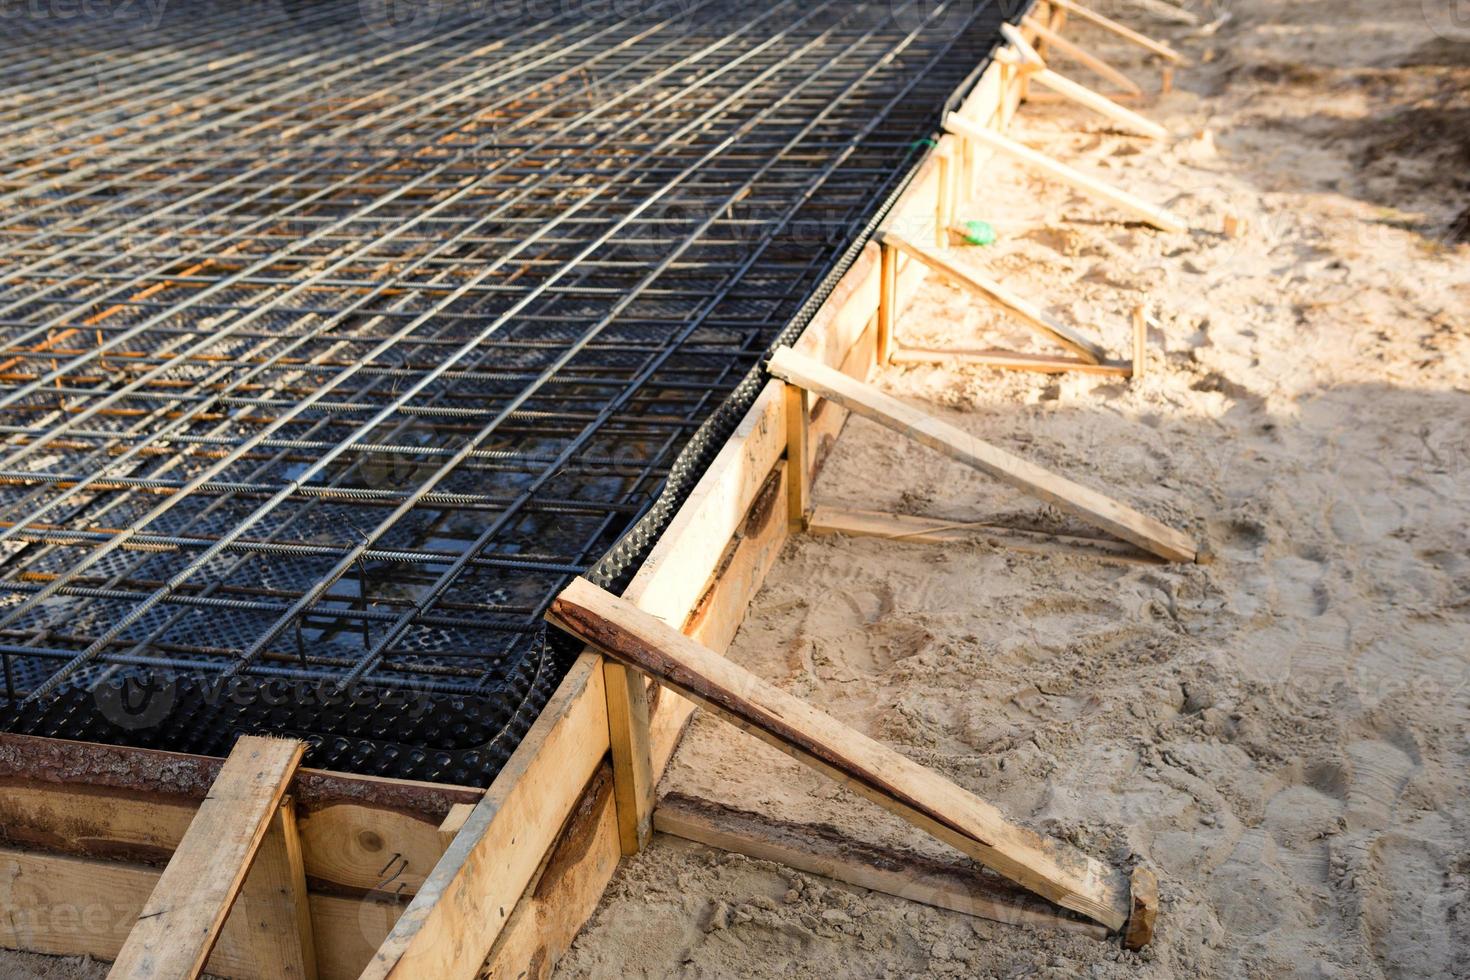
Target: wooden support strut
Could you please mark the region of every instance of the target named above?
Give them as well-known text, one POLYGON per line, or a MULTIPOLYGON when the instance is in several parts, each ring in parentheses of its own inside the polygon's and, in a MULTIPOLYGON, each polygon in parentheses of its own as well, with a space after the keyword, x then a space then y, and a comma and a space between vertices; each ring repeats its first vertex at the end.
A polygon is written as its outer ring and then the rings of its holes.
POLYGON ((548 621, 619 660, 642 670, 733 724, 830 777, 1042 897, 1120 931, 1128 922, 1133 902, 1125 876, 1064 842, 1042 836, 1009 820, 1001 811, 936 773, 839 722, 745 670, 627 602, 579 578, 558 595, 547 614, 548 621))
POLYGON ((880 247, 879 294, 876 330, 875 359, 879 365, 887 364, 893 355, 898 301, 897 249, 890 245, 884 244, 880 235, 878 240, 880 247))
POLYGON ((811 456, 809 444, 810 438, 810 393, 797 385, 785 385, 785 396, 788 494, 788 523, 792 531, 804 530, 810 506, 810 492, 811 456))
POLYGON ((897 364, 969 364, 1003 370, 1014 370, 1054 374, 1070 372, 1110 377, 1127 378, 1132 374, 1131 361, 1110 359, 1094 364, 1076 357, 1008 351, 1000 349, 974 349, 930 348, 917 346, 897 349, 891 355, 890 362, 897 364))
POLYGON ((603 665, 607 705, 607 717, 614 781, 614 795, 621 850, 624 855, 638 854, 646 845, 652 833, 652 809, 655 790, 651 747, 649 702, 646 678, 640 673, 614 661, 606 661, 603 665))
MULTIPOLYGON (((108 975, 117 980, 181 980, 199 975, 274 821, 278 821, 284 795, 305 750, 305 742, 245 735, 237 742, 143 909, 108 975)), ((275 874, 302 879, 284 883, 301 899, 305 891, 298 844, 285 842, 284 866, 271 869, 275 874)), ((296 927, 267 938, 274 944, 302 946, 303 937, 296 927)), ((296 950, 299 975, 313 976, 315 959, 309 948, 296 950)))
POLYGON ((1163 140, 1168 138, 1168 131, 1162 126, 1047 67, 1041 57, 1016 28, 1008 24, 1002 24, 1001 32, 1022 57, 1038 67, 1028 75, 1030 80, 1049 88, 1068 99, 1137 132, 1154 139, 1163 140))
POLYGON ((1063 55, 1070 57, 1091 70, 1100 77, 1112 82, 1129 95, 1138 96, 1143 94, 1143 89, 1132 79, 1110 64, 1051 29, 1035 17, 1028 16, 1022 19, 1022 25, 1063 55))
POLYGON ((952 112, 946 116, 945 129, 969 139, 976 140, 1060 181, 1109 203, 1166 232, 1186 232, 1189 225, 1166 209, 1150 204, 1105 182, 1078 171, 993 130, 973 123, 952 112))
POLYGON ((975 294, 1006 310, 1027 326, 1051 340, 1072 351, 1089 364, 1102 364, 1107 353, 1100 345, 1049 317, 1035 305, 1011 292, 1000 284, 962 267, 938 251, 915 244, 891 232, 879 232, 878 239, 881 245, 901 250, 975 294))
POLYGON ((826 825, 796 824, 772 819, 747 811, 680 794, 671 794, 660 799, 653 819, 659 832, 753 858, 782 864, 791 868, 904 899, 1004 923, 1069 932, 1100 940, 1108 935, 1105 927, 1071 916, 999 876, 977 873, 974 867, 924 858, 909 852, 855 841, 826 825))
POLYGON ((1046 0, 1050 5, 1061 10, 1067 11, 1091 22, 1175 64, 1186 64, 1185 60, 1181 54, 1169 46, 1148 37, 1071 0, 1046 0))
POLYGON ((1155 565, 1162 564, 1163 559, 1143 551, 1130 544, 1109 538, 1068 535, 1001 526, 983 521, 958 521, 920 516, 818 505, 813 508, 808 524, 808 532, 815 536, 838 534, 850 537, 872 537, 917 543, 944 544, 980 539, 992 545, 1031 553, 1083 557, 1106 562, 1155 565))
POLYGON ((768 370, 778 378, 802 386, 853 411, 1045 501, 1085 521, 1166 560, 1185 562, 1196 560, 1197 546, 1188 536, 1101 493, 1081 485, 982 440, 783 346, 777 349, 768 362, 768 370))

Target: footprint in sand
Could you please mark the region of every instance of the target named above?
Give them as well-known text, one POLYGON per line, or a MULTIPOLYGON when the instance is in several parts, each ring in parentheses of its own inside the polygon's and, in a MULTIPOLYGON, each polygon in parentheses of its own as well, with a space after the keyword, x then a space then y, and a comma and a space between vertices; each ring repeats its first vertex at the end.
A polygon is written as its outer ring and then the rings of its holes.
POLYGON ((1375 883, 1362 895, 1362 921, 1376 961, 1389 978, 1451 977, 1464 975, 1467 926, 1458 922, 1457 910, 1465 900, 1464 888, 1447 887, 1449 867, 1439 849, 1426 842, 1389 833, 1377 839, 1370 852, 1368 878, 1375 883))
POLYGON ((1384 831, 1390 826, 1399 799, 1418 763, 1398 747, 1379 740, 1360 740, 1348 745, 1347 754, 1352 764, 1351 780, 1347 796, 1349 828, 1354 831, 1384 831))
POLYGON ((1300 549, 1296 555, 1279 557, 1272 565, 1277 608, 1282 614, 1298 618, 1314 618, 1322 616, 1331 606, 1331 598, 1326 582, 1327 565, 1312 550, 1300 549))

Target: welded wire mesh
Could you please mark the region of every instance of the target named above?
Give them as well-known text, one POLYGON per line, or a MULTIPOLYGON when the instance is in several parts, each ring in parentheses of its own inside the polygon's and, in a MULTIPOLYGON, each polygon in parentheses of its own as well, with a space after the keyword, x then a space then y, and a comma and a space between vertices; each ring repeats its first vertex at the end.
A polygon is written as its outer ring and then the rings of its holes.
POLYGON ((485 782, 534 718, 568 661, 566 647, 545 641, 540 615, 572 575, 623 580, 755 389, 762 353, 801 323, 925 150, 948 98, 974 76, 995 44, 1002 13, 995 4, 691 0, 555 4, 101 0, 55 10, 32 0, 5 7, 0 49, 0 438, 0 723, 9 729, 212 753, 238 731, 292 732, 311 739, 315 765, 458 782, 485 782))

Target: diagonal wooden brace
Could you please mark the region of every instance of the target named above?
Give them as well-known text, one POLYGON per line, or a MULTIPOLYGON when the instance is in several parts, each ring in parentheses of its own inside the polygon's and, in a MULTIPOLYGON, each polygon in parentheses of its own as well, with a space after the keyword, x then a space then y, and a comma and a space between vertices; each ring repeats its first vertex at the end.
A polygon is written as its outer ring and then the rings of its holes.
POLYGON ((1172 48, 1127 27, 1072 0, 1046 0, 1049 4, 1090 21, 1096 25, 1175 64, 1186 64, 1185 60, 1181 54, 1172 48))
MULTIPOLYGON (((114 980, 183 980, 199 976, 270 830, 307 745, 297 740, 244 736, 237 742, 155 887, 108 974, 114 980)), ((272 884, 306 900, 298 850, 285 875, 300 881, 280 880, 272 884)), ((292 972, 296 977, 315 976, 314 957, 308 944, 292 972)), ((294 925, 289 936, 284 930, 276 939, 281 946, 302 940, 294 925)), ((282 845, 291 850, 295 845, 289 839, 282 845)), ((285 828, 294 836, 294 823, 285 828)))
POLYGON ((1041 40, 1064 55, 1069 56, 1101 77, 1115 84, 1128 95, 1137 96, 1144 94, 1141 86, 1116 68, 1052 30, 1035 17, 1028 17, 1022 19, 1022 25, 1033 32, 1041 40))
POLYGON ((1101 529, 1169 561, 1186 562, 1197 560, 1198 547, 1190 537, 1097 491, 1081 485, 982 440, 784 346, 773 353, 767 367, 774 376, 807 389, 842 406, 1058 507, 1101 529))
POLYGON ((1128 924, 1134 904, 1127 877, 1070 845, 1016 824, 996 808, 940 775, 843 724, 745 670, 631 604, 579 578, 558 595, 547 614, 547 620, 617 660, 646 673, 712 711, 716 715, 830 777, 1042 897, 1120 931, 1128 924))
POLYGON ((1049 317, 1033 304, 994 281, 962 267, 937 250, 921 246, 891 232, 880 232, 877 237, 880 245, 902 251, 975 294, 1004 309, 1025 325, 1050 340, 1074 352, 1086 363, 1095 365, 1103 363, 1107 352, 1099 344, 1049 317))
POLYGON ((1002 33, 1033 69, 1029 76, 1030 80, 1051 89, 1066 98, 1112 120, 1118 124, 1154 139, 1162 140, 1168 138, 1168 130, 1153 121, 1050 69, 1017 28, 1005 23, 1001 28, 1002 33))
POLYGON ((945 129, 1003 153, 1036 170, 1102 200, 1166 232, 1183 232, 1188 230, 1188 224, 1166 209, 1154 205, 1098 179, 1059 162, 996 131, 972 122, 952 112, 946 116, 945 129))

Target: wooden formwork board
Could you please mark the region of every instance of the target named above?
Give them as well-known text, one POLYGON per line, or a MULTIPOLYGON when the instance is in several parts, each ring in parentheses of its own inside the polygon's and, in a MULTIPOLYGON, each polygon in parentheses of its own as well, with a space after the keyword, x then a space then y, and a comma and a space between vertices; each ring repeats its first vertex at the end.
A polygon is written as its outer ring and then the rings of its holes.
MULTIPOLYGON (((0 735, 0 906, 0 946, 53 954, 114 958, 223 765, 223 759, 16 735, 0 735)), ((355 978, 445 851, 438 827, 456 805, 478 803, 484 790, 302 769, 290 786, 306 878, 318 973, 322 978, 355 978)), ((268 944, 249 930, 243 916, 230 916, 207 967, 212 974, 233 977, 268 977, 274 957, 268 944)))
MULTIPOLYGON (((293 782, 318 972, 324 978, 534 977, 547 975, 594 910, 621 854, 610 763, 606 692, 600 655, 582 654, 488 790, 305 770, 293 782), (439 829, 453 811, 460 828, 451 837, 439 829)), ((220 759, 0 734, 0 895, 7 909, 28 908, 32 913, 0 917, 0 945, 46 953, 114 958, 222 764, 220 759)), ((725 649, 787 538, 786 408, 780 381, 767 384, 637 573, 624 597, 715 650, 725 649)), ((879 291, 879 247, 868 244, 795 343, 798 351, 849 374, 863 378, 874 362, 879 291)), ((945 134, 890 213, 888 227, 930 241, 952 216, 940 211, 968 199, 970 179, 986 152, 945 134)), ((1005 127, 1020 100, 1022 86, 1006 66, 991 64, 957 112, 978 124, 1005 127)), ((208 971, 227 977, 267 978, 258 943, 240 915, 232 913, 208 962, 208 971)), ((650 705, 652 779, 664 772, 694 705, 665 689, 654 689, 650 705)), ((812 409, 809 466, 816 469, 848 416, 836 403, 818 400, 812 409)), ((927 278, 923 263, 899 259, 897 306, 905 306, 927 278)))

